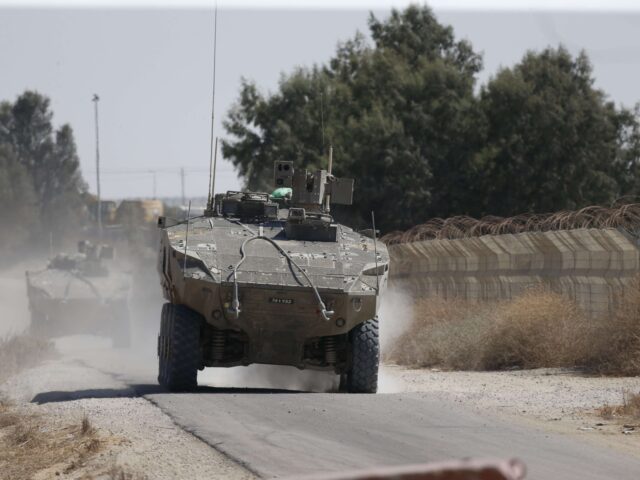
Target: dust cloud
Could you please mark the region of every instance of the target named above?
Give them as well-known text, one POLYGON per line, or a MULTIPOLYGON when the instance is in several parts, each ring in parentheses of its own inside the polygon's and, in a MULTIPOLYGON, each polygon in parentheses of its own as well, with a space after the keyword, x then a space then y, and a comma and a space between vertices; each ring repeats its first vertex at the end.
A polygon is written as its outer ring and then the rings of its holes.
MULTIPOLYGON (((308 370, 301 371, 293 367, 262 365, 254 365, 247 367, 238 367, 227 369, 206 369, 198 375, 199 384, 220 387, 259 388, 322 392, 338 390, 339 377, 331 373, 308 370)), ((398 289, 391 288, 383 296, 379 318, 381 349, 382 356, 393 343, 410 325, 413 313, 412 307, 413 301, 411 297, 398 289)), ((404 390, 404 385, 401 380, 397 379, 392 372, 382 366, 379 377, 379 393, 392 393, 404 390)))
POLYGON ((402 334, 409 328, 413 315, 413 298, 398 288, 392 287, 383 295, 379 315, 379 320, 381 351, 382 357, 385 354, 397 339, 402 334))
POLYGON ((308 370, 299 370, 294 367, 270 365, 252 365, 247 367, 219 368, 206 369, 198 374, 198 384, 224 388, 252 388, 274 390, 304 391, 323 392, 337 390, 339 377, 331 373, 308 370))
POLYGON ((25 331, 30 326, 30 317, 28 307, 25 272, 27 269, 34 268, 38 261, 31 261, 27 263, 22 263, 0 271, 0 337, 6 337, 19 334, 25 331))
MULTIPOLYGON (((157 384, 157 357, 156 350, 161 308, 164 302, 155 266, 155 259, 150 257, 133 262, 122 260, 112 266, 114 270, 131 275, 131 290, 129 296, 131 339, 130 348, 114 348, 110 338, 99 332, 49 332, 63 358, 79 360, 104 372, 108 372, 129 383, 151 385, 157 384)), ((326 392, 336 391, 340 378, 332 373, 309 370, 299 370, 293 367, 262 365, 253 365, 246 367, 222 368, 208 368, 200 372, 198 379, 200 385, 221 388, 253 388, 257 389, 326 392)), ((0 271, 0 336, 7 336, 29 330, 30 320, 24 270, 44 269, 48 256, 44 254, 38 258, 0 271)), ((399 291, 391 289, 383 297, 380 319, 381 345, 383 354, 408 325, 411 317, 411 299, 399 291)), ((380 375, 380 392, 399 391, 401 387, 389 372, 382 367, 380 375)), ((83 318, 74 318, 73 322, 82 323, 83 318)))
POLYGON ((398 393, 406 390, 404 383, 396 376, 392 370, 385 368, 384 361, 386 354, 398 339, 409 327, 413 318, 413 301, 412 297, 398 288, 392 286, 387 291, 382 298, 382 302, 379 314, 380 341, 381 351, 381 365, 379 373, 378 390, 379 393, 398 393))

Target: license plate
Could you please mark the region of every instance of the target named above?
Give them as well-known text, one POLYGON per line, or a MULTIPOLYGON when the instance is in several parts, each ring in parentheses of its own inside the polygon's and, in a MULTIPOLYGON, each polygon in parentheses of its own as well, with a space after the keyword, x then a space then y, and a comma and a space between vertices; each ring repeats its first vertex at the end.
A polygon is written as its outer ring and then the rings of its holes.
POLYGON ((290 305, 294 303, 293 299, 292 299, 273 297, 269 298, 269 303, 280 304, 286 305, 290 305))

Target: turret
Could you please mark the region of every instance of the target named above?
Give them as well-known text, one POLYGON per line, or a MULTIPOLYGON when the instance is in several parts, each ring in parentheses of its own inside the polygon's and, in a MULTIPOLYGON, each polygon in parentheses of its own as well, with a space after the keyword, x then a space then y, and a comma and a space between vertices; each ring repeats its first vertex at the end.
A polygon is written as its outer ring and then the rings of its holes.
POLYGON ((292 192, 289 204, 289 211, 285 228, 287 238, 293 240, 320 241, 330 241, 335 242, 337 238, 337 227, 329 213, 331 204, 352 205, 354 180, 334 177, 331 173, 325 170, 319 170, 312 172, 305 169, 294 170, 293 162, 287 161, 276 161, 274 167, 274 178, 276 188, 291 188, 292 192))
POLYGON ((293 189, 290 204, 293 208, 303 208, 309 212, 329 213, 329 204, 351 205, 353 199, 354 179, 338 178, 332 175, 330 171, 323 170, 309 171, 305 169, 295 170, 291 161, 276 161, 274 167, 274 178, 276 188, 287 187, 293 189))

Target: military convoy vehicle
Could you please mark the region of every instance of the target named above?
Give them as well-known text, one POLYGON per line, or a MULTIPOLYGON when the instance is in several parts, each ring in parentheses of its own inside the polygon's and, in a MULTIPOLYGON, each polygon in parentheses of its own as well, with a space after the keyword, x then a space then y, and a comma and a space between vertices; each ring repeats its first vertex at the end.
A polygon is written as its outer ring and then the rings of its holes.
POLYGON ((78 243, 78 254, 59 254, 50 260, 46 269, 39 271, 26 271, 26 278, 29 307, 31 314, 31 330, 35 335, 49 337, 73 334, 94 334, 111 336, 115 347, 128 347, 130 340, 130 325, 128 305, 128 296, 130 283, 128 275, 112 271, 106 266, 106 261, 114 259, 114 249, 106 245, 93 245, 85 240, 78 243))
POLYGON ((192 390, 197 386, 197 371, 207 367, 228 367, 261 364, 287 365, 299 368, 329 371, 340 375, 340 390, 373 394, 377 389, 379 354, 378 319, 380 296, 386 287, 389 259, 386 247, 376 241, 375 228, 364 235, 334 221, 329 210, 332 204, 351 205, 353 193, 353 180, 334 177, 330 171, 294 170, 292 162, 280 161, 275 164, 276 195, 252 192, 229 192, 210 196, 205 215, 179 222, 160 217, 161 236, 158 266, 164 296, 168 302, 163 306, 158 341, 159 383, 172 391, 192 390))

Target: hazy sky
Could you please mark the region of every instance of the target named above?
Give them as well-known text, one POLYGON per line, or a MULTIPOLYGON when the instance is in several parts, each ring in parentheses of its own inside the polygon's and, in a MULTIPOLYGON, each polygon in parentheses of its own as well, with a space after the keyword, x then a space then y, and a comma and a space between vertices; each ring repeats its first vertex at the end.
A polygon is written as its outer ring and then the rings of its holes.
MULTIPOLYGON (((185 167, 188 196, 200 196, 206 193, 209 150, 213 24, 212 10, 130 9, 20 9, 0 7, 0 99, 12 100, 28 87, 50 96, 57 124, 70 123, 75 131, 82 168, 91 190, 95 192, 94 133, 92 93, 100 94, 102 189, 105 198, 151 196, 153 192, 153 175, 149 172, 156 169, 156 190, 159 197, 180 195, 179 167, 185 167)), ((465 12, 464 7, 474 3, 469 0, 442 8, 444 1, 434 2, 439 20, 453 25, 457 36, 467 38, 484 56, 483 82, 501 66, 508 66, 518 61, 527 49, 538 49, 562 43, 574 52, 585 49, 593 61, 597 83, 616 101, 631 106, 640 99, 637 86, 640 82, 640 12, 602 12, 602 2, 586 2, 598 11, 587 12, 477 10, 465 12)), ((265 91, 276 89, 281 72, 288 72, 295 66, 327 61, 339 41, 350 38, 356 30, 367 31, 367 10, 228 9, 222 1, 218 16, 218 67, 216 102, 216 132, 222 137, 221 120, 237 96, 240 76, 256 80, 265 91)), ((222 161, 218 172, 217 191, 240 187, 231 165, 222 161)), ((500 7, 500 0, 483 2, 485 6, 500 7)), ((377 9, 375 15, 384 16, 388 11, 377 9)), ((357 4, 383 5, 376 1, 357 4)))

